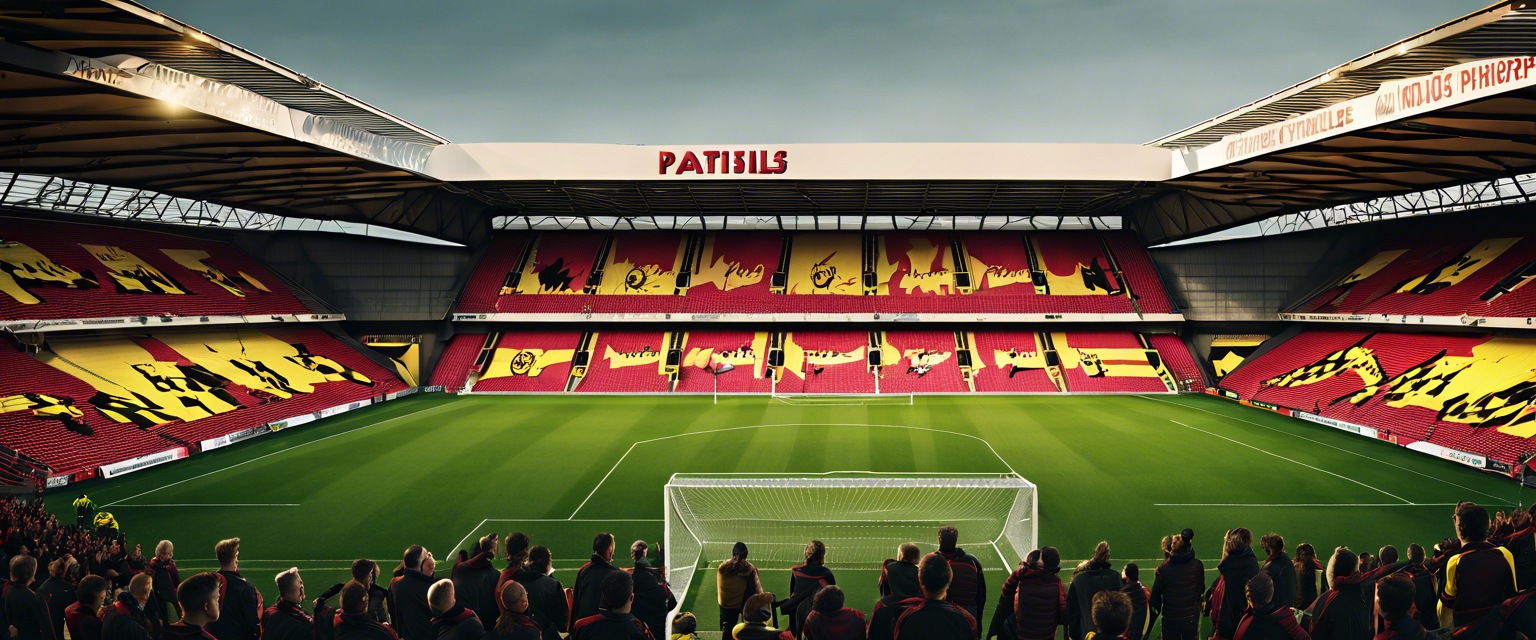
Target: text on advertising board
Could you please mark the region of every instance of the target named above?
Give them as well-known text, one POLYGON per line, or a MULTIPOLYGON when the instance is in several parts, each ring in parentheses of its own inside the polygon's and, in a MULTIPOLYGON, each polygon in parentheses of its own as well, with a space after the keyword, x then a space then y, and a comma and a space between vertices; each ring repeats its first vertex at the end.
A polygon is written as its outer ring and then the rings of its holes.
POLYGON ((786 150, 774 151, 771 156, 771 165, 769 152, 765 150, 738 151, 705 150, 697 153, 690 151, 682 152, 681 161, 676 153, 669 151, 659 151, 659 174, 667 175, 669 170, 675 166, 674 175, 682 175, 688 172, 699 174, 782 174, 786 172, 788 164, 786 150))

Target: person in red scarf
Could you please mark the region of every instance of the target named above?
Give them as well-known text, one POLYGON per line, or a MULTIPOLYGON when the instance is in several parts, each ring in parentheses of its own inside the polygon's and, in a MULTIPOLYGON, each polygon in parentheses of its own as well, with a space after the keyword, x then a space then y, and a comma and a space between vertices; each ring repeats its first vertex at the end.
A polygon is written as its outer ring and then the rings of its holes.
POLYGON ((66 626, 72 640, 101 640, 102 630, 99 614, 104 605, 110 584, 101 576, 88 575, 82 579, 77 589, 77 602, 66 608, 65 613, 66 626))
POLYGON ((497 589, 500 589, 508 580, 513 580, 518 572, 522 571, 528 558, 531 541, 524 532, 512 532, 505 538, 504 553, 506 565, 498 577, 497 589))
POLYGON ((814 594, 827 585, 837 584, 832 571, 824 566, 827 549, 821 540, 812 540, 806 545, 804 553, 805 562, 791 569, 790 598, 783 603, 780 610, 789 616, 790 630, 795 637, 800 637, 805 618, 810 614, 814 594))
POLYGON ((526 589, 516 581, 509 580, 502 585, 499 594, 500 614, 495 626, 487 635, 487 640, 540 640, 542 633, 541 628, 528 613, 529 604, 526 589))
POLYGON ((1260 573, 1249 580, 1246 590, 1248 607, 1239 620, 1232 640, 1311 640, 1309 634, 1296 622, 1294 609, 1277 600, 1276 589, 1273 578, 1267 573, 1260 573))
POLYGON ((497 534, 491 533, 480 539, 467 551, 459 551, 459 561, 454 564, 450 573, 457 600, 473 611, 483 621, 494 620, 500 613, 496 590, 501 574, 491 564, 496 555, 498 543, 497 534))
POLYGON ((200 573, 189 578, 177 588, 177 599, 183 612, 183 617, 177 622, 167 626, 163 635, 164 640, 217 640, 206 630, 206 626, 218 620, 221 616, 220 595, 222 588, 222 581, 219 575, 214 573, 200 573))
POLYGON ((845 607, 845 595, 841 588, 834 585, 830 585, 820 589, 813 598, 812 610, 806 619, 802 640, 866 640, 865 618, 862 611, 845 607))
POLYGON ((341 612, 333 615, 334 640, 399 640, 394 630, 369 613, 368 607, 369 597, 368 587, 355 580, 346 583, 341 591, 341 612))
POLYGON ((261 640, 309 640, 315 635, 314 619, 303 609, 305 592, 304 585, 297 568, 291 568, 278 574, 275 581, 279 596, 276 604, 266 609, 261 618, 261 640))
POLYGON ((119 593, 117 601, 104 609, 101 616, 103 640, 147 640, 161 636, 153 617, 148 616, 144 608, 151 595, 152 580, 148 575, 138 574, 131 579, 127 589, 119 593))
POLYGON ((1053 547, 1045 547, 1037 551, 1033 551, 1004 584, 987 636, 1023 640, 1049 640, 1055 637, 1057 627, 1067 624, 1067 589, 1058 576, 1060 568, 1059 551, 1053 547))
POLYGON ((152 590, 162 607, 169 607, 170 611, 163 612, 168 620, 173 613, 180 617, 177 600, 177 589, 180 583, 179 571, 174 559, 174 547, 170 540, 163 540, 156 545, 154 558, 149 562, 148 571, 153 578, 152 590))
POLYGON ((1330 560, 1327 569, 1328 582, 1331 588, 1319 596, 1308 610, 1303 626, 1314 640, 1359 640, 1371 637, 1370 622, 1370 606, 1365 601, 1361 584, 1363 575, 1357 571, 1358 558, 1348 547, 1338 547, 1330 560))
POLYGON ((485 631, 475 612, 456 600, 454 582, 444 579, 435 583, 429 588, 428 601, 433 617, 431 622, 437 640, 482 640, 485 631))

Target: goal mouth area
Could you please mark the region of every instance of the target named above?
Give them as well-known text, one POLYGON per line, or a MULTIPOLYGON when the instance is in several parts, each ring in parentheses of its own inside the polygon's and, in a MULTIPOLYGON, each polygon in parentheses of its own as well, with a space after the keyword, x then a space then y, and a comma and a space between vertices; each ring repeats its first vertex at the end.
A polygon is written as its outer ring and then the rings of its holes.
POLYGON ((1035 485, 1014 473, 829 471, 820 473, 676 473, 664 488, 667 575, 682 607, 694 589, 713 584, 712 568, 729 558, 736 543, 747 545, 749 561, 760 570, 780 570, 803 564, 808 543, 815 539, 825 544, 824 565, 834 570, 879 571, 885 559, 896 557, 900 543, 915 543, 924 553, 936 550, 938 528, 953 525, 960 530, 959 546, 995 565, 1011 566, 1036 546, 1037 505, 1035 485))

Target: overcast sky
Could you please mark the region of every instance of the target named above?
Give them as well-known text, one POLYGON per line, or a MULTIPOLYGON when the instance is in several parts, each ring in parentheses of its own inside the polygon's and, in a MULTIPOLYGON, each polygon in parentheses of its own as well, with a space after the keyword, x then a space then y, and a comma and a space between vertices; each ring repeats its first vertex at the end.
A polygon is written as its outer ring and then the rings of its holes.
POLYGON ((275 0, 232 2, 201 0, 144 0, 148 5, 457 142, 754 143, 863 142, 1145 142, 1258 99, 1360 55, 1483 7, 1492 0, 1287 0, 1283 2, 1065 0, 940 2, 781 1, 647 2, 636 0, 530 2, 493 1, 275 0))

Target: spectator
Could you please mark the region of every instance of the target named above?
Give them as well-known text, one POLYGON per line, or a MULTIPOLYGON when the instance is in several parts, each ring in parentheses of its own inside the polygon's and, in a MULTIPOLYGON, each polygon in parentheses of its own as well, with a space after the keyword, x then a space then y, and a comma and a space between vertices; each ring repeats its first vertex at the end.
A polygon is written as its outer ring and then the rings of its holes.
POLYGON ((1522 592, 1536 587, 1536 517, 1536 502, 1526 510, 1513 512, 1508 520, 1506 530, 1497 535, 1490 535, 1490 541, 1509 550, 1514 555, 1516 570, 1517 586, 1522 592))
POLYGON ((615 539, 610 533, 600 533, 594 538, 592 559, 580 568, 575 579, 571 608, 572 634, 576 621, 592 616, 597 615, 603 604, 602 582, 608 574, 619 571, 611 562, 615 551, 615 539))
POLYGON ((513 579, 524 587, 529 601, 529 614, 543 630, 544 640, 560 640, 562 631, 568 628, 570 612, 563 585, 552 576, 552 557, 549 549, 543 546, 533 546, 528 552, 528 561, 513 579))
POLYGON ((109 585, 105 579, 99 576, 87 575, 81 579, 76 591, 77 601, 65 609, 65 619, 71 640, 101 640, 102 634, 100 614, 106 600, 109 585))
POLYGON ((93 514, 95 507, 94 503, 90 500, 86 494, 82 493, 74 500, 73 505, 76 511, 76 526, 82 529, 88 528, 93 521, 93 514))
POLYGON ((729 634, 736 626, 748 598, 763 591, 757 569, 747 560, 749 551, 745 543, 737 542, 733 546, 731 558, 721 563, 717 570, 717 590, 721 629, 722 633, 729 634))
POLYGON ((485 630, 474 611, 457 601, 455 594, 456 590, 452 580, 444 579, 436 582, 429 588, 428 595, 429 606, 433 616, 431 623, 438 640, 481 640, 485 635, 485 630))
POLYGON ((1205 590, 1205 572, 1202 561, 1196 558, 1192 543, 1194 532, 1186 527, 1179 535, 1173 537, 1170 557, 1162 562, 1155 571, 1154 584, 1149 597, 1149 615, 1155 620, 1158 615, 1162 615, 1161 637, 1165 640, 1195 640, 1199 634, 1202 595, 1205 590))
POLYGON ((794 636, 789 630, 781 630, 770 624, 772 620, 775 597, 772 592, 760 592, 747 598, 741 612, 741 621, 730 630, 727 640, 794 640, 794 636))
POLYGON ((379 622, 387 624, 390 620, 388 614, 389 590, 378 585, 377 581, 380 571, 378 564, 374 561, 364 558, 353 561, 350 572, 353 580, 368 588, 368 600, 367 613, 374 616, 379 622))
POLYGON ((521 532, 512 532, 505 538, 504 550, 506 565, 498 577, 498 588, 508 580, 512 580, 517 573, 523 569, 528 557, 528 552, 531 542, 528 536, 521 532))
POLYGON ((1249 580, 1261 571, 1251 546, 1251 532, 1245 528, 1236 528, 1228 532, 1224 542, 1222 561, 1218 565, 1219 581, 1211 590, 1208 606, 1217 638, 1226 639, 1232 638, 1243 612, 1246 608, 1246 587, 1249 580))
POLYGON ((1163 554, 1163 559, 1166 560, 1172 557, 1173 536, 1164 536, 1161 541, 1160 548, 1163 554))
POLYGON ((1260 538, 1260 547, 1267 554, 1261 565, 1261 570, 1270 576, 1274 588, 1273 603, 1279 605, 1289 605, 1295 602, 1297 595, 1297 568, 1285 550, 1284 538, 1278 533, 1269 533, 1260 538))
POLYGON ((278 574, 275 578, 278 599, 274 605, 266 610, 261 619, 261 640, 307 640, 314 637, 315 621, 303 608, 305 589, 297 568, 291 568, 278 574))
POLYGON ((804 621, 811 609, 814 594, 824 586, 836 584, 835 578, 830 570, 825 567, 826 548, 823 542, 816 540, 811 540, 804 549, 804 563, 791 569, 790 598, 783 604, 781 609, 789 618, 790 631, 794 636, 799 637, 804 626, 804 621))
POLYGON ((672 635, 670 640, 696 640, 697 636, 697 621, 694 615, 690 612, 682 612, 676 616, 672 623, 672 635))
POLYGON ((101 616, 102 636, 103 640, 147 640, 161 636, 160 629, 156 628, 144 609, 151 595, 152 579, 148 576, 142 574, 131 579, 127 589, 119 593, 116 602, 103 610, 101 616))
POLYGON ((460 557, 451 570, 450 575, 455 587, 456 600, 474 612, 482 622, 495 620, 500 614, 496 588, 501 574, 492 565, 492 560, 497 556, 498 536, 493 533, 478 539, 468 552, 459 551, 460 557))
POLYGON ((1091 602, 1090 613, 1095 631, 1085 633, 1088 640, 1124 640, 1127 632, 1132 614, 1131 604, 1128 597, 1118 591, 1106 590, 1095 593, 1091 602))
POLYGON ((313 608, 314 628, 313 633, 315 640, 334 640, 336 619, 339 612, 336 608, 329 606, 328 602, 342 591, 345 585, 341 583, 336 583, 321 593, 313 602, 313 608))
POLYGON ((635 541, 632 545, 630 554, 634 564, 630 572, 633 580, 634 602, 631 613, 655 633, 660 633, 664 630, 667 612, 676 606, 676 600, 669 588, 665 576, 660 569, 650 566, 646 559, 648 548, 644 541, 635 541))
POLYGON ((598 613, 577 620, 572 626, 571 639, 576 640, 652 640, 653 636, 645 623, 631 615, 631 608, 634 600, 633 581, 629 573, 615 570, 604 576, 599 586, 601 606, 598 613))
POLYGON ((1030 554, 1005 583, 992 621, 989 627, 988 637, 1015 638, 1019 640, 1049 640, 1055 637, 1057 627, 1067 624, 1067 589, 1058 576, 1060 565, 1059 552, 1053 547, 1045 547, 1030 554))
POLYGON ((48 637, 54 640, 64 640, 66 628, 65 619, 65 609, 76 601, 78 577, 71 579, 69 575, 72 571, 78 574, 78 564, 72 556, 66 556, 52 561, 49 565, 49 576, 37 590, 37 596, 46 606, 52 634, 48 637))
POLYGON ((803 640, 866 640, 866 623, 864 615, 861 611, 845 607, 845 595, 839 586, 829 585, 820 589, 813 598, 811 612, 806 618, 803 640))
POLYGON ((168 626, 165 633, 166 640, 216 640, 206 628, 221 617, 223 611, 220 599, 220 579, 216 573, 201 573, 190 577, 177 588, 177 599, 183 616, 177 622, 168 626))
MULTIPOLYGON (((895 621, 908 607, 920 605, 925 601, 920 595, 916 597, 905 597, 900 594, 893 594, 881 597, 876 603, 869 618, 867 630, 867 636, 869 640, 893 640, 895 631, 895 621)), ((1038 562, 1039 550, 1031 552, 1031 558, 1038 562)), ((898 551, 904 551, 907 543, 904 543, 898 551)), ((917 545, 911 545, 915 549, 917 545)))
POLYGON ((1093 557, 1082 572, 1074 576, 1068 589, 1067 602, 1067 620, 1069 628, 1069 637, 1075 640, 1082 640, 1095 626, 1092 618, 1093 600, 1094 595, 1102 591, 1118 591, 1123 584, 1120 575, 1112 569, 1110 559, 1110 547, 1107 541, 1101 541, 1096 548, 1093 557))
POLYGON ((1233 640, 1310 640, 1310 636, 1297 623, 1294 609, 1279 602, 1273 580, 1268 573, 1261 573, 1249 580, 1246 590, 1248 609, 1239 621, 1233 640))
POLYGON ((369 590, 367 586, 354 580, 347 583, 341 591, 341 612, 334 616, 334 630, 335 640, 398 640, 396 632, 369 613, 369 590))
POLYGON ((1296 558, 1294 564, 1296 569, 1297 593, 1295 600, 1295 608, 1302 610, 1309 608, 1321 592, 1325 590, 1323 584, 1324 568, 1317 559, 1314 547, 1304 542, 1296 548, 1296 558))
POLYGON ((1457 505, 1454 520, 1460 546, 1445 560, 1444 581, 1440 595, 1439 614, 1441 626, 1458 628, 1471 624, 1516 593, 1515 569, 1513 554, 1506 549, 1488 543, 1489 517, 1485 509, 1471 502, 1462 502, 1457 505))
POLYGON ((922 596, 918 582, 918 562, 922 554, 916 544, 908 542, 899 545, 897 559, 885 559, 879 581, 879 591, 882 597, 895 595, 903 599, 922 596))
POLYGON ((953 563, 940 553, 932 553, 924 557, 919 566, 920 586, 923 592, 924 601, 905 610, 898 618, 895 625, 895 639, 905 637, 914 640, 970 640, 977 637, 977 622, 967 610, 947 600, 947 591, 952 581, 953 563))
POLYGON ((498 596, 501 611, 493 629, 487 636, 488 640, 540 640, 543 632, 541 628, 528 613, 529 605, 526 589, 519 583, 514 580, 507 580, 501 587, 498 596))
POLYGON ((983 570, 978 560, 958 547, 959 530, 951 526, 940 527, 938 534, 939 549, 937 553, 951 564, 952 581, 948 591, 950 601, 966 610, 974 620, 982 620, 984 605, 987 596, 983 570))
POLYGON ((1383 629, 1375 636, 1375 640, 1423 640, 1426 636, 1426 631, 1416 618, 1410 613, 1416 602, 1416 586, 1413 580, 1405 574, 1396 574, 1378 581, 1377 587, 1377 602, 1379 613, 1383 620, 1383 629))
POLYGON ((432 614, 428 600, 428 592, 432 585, 436 564, 431 553, 419 545, 412 545, 405 551, 401 567, 389 585, 388 611, 390 620, 395 626, 399 635, 406 640, 433 640, 437 636, 432 627, 432 614))
POLYGON ((1134 563, 1126 563, 1122 575, 1123 584, 1120 591, 1126 595, 1132 607, 1131 621, 1126 633, 1127 640, 1142 640, 1150 631, 1148 624, 1148 612, 1149 590, 1139 582, 1139 567, 1134 563))
POLYGON ((169 611, 162 611, 162 615, 168 620, 173 613, 179 618, 177 590, 180 583, 179 572, 174 560, 174 546, 170 540, 162 540, 156 545, 154 558, 149 562, 148 569, 153 579, 151 589, 162 609, 169 607, 169 611))
POLYGON ((1330 589, 1320 595, 1309 609, 1302 625, 1314 640, 1358 640, 1370 637, 1369 605, 1365 602, 1360 584, 1361 574, 1357 570, 1358 558, 1346 547, 1338 547, 1327 566, 1327 578, 1330 589))
POLYGON ((1438 597, 1436 576, 1430 572, 1425 564, 1425 549, 1417 544, 1410 544, 1408 548, 1408 565, 1401 573, 1412 581, 1414 586, 1415 611, 1416 619, 1422 627, 1432 630, 1440 628, 1437 610, 1438 597))
POLYGON ((3 604, 4 623, 14 630, 11 637, 20 640, 54 640, 54 632, 47 604, 30 588, 37 570, 37 560, 31 556, 23 554, 12 557, 10 561, 10 580, 4 587, 0 600, 3 604))
POLYGON ((220 566, 218 573, 224 581, 218 615, 207 623, 206 630, 219 640, 257 640, 261 635, 260 622, 263 607, 262 598, 258 590, 241 576, 238 567, 240 543, 239 537, 219 541, 215 548, 215 554, 220 566))

